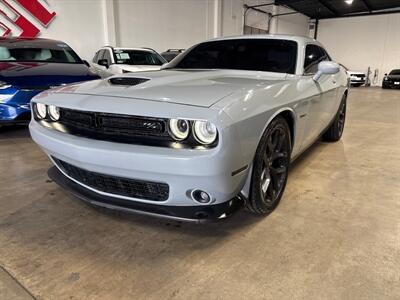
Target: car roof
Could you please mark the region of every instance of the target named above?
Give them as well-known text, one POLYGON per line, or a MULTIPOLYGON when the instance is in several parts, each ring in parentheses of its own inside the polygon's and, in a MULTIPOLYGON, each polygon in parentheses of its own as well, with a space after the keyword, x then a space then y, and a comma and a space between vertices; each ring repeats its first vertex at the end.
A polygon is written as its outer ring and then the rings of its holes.
POLYGON ((49 39, 45 38, 32 38, 14 37, 0 37, 0 43, 7 44, 7 43, 11 44, 21 42, 29 42, 37 44, 50 44, 61 43, 65 44, 65 42, 58 40, 49 39))
POLYGON ((318 41, 312 38, 304 36, 291 35, 275 34, 259 34, 255 35, 240 35, 224 37, 216 38, 208 40, 209 41, 221 41, 225 40, 246 39, 274 39, 289 40, 297 42, 300 44, 310 44, 308 43, 316 44, 322 46, 318 41))
POLYGON ((141 51, 154 52, 156 51, 150 48, 142 47, 115 47, 109 46, 105 46, 100 49, 110 49, 110 48, 114 50, 132 50, 141 51))

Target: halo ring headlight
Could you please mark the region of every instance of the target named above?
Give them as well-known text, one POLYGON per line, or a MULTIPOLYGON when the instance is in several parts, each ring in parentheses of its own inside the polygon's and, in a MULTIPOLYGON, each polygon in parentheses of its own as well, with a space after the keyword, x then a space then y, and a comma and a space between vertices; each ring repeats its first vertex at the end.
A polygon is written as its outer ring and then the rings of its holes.
POLYGON ((217 130, 216 126, 212 123, 208 121, 196 121, 195 120, 193 129, 195 138, 202 144, 207 145, 211 144, 216 140, 217 136, 217 130))
POLYGON ((169 126, 170 132, 172 136, 175 140, 180 141, 186 139, 189 135, 189 123, 187 120, 181 119, 170 119, 169 122, 169 126))
POLYGON ((49 105, 51 106, 48 106, 48 112, 50 117, 52 121, 58 121, 60 118, 60 111, 58 107, 53 105, 49 105))
POLYGON ((47 106, 45 104, 41 103, 36 103, 36 110, 37 116, 41 119, 45 119, 47 115, 47 106))

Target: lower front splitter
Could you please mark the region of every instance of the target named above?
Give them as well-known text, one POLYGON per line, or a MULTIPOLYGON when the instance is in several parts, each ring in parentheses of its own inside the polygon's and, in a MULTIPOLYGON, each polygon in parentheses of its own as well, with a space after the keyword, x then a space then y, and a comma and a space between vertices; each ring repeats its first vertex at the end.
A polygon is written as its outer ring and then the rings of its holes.
POLYGON ((62 173, 54 166, 48 170, 48 176, 56 183, 64 189, 80 199, 93 205, 104 207, 110 209, 145 215, 182 221, 200 223, 220 220, 229 216, 242 207, 243 201, 238 197, 226 202, 214 205, 200 206, 170 206, 144 203, 116 198, 99 194, 88 189, 71 180, 62 173))

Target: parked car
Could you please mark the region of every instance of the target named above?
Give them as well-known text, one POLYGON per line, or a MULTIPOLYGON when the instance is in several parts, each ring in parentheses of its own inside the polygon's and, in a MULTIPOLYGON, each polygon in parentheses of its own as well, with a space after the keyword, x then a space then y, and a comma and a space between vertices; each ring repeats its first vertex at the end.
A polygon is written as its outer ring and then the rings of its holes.
POLYGON ((392 70, 389 74, 385 74, 382 85, 382 88, 386 89, 391 88, 400 88, 400 69, 394 69, 396 70, 392 70))
POLYGON ((31 136, 49 156, 55 166, 49 172, 50 177, 62 187, 85 201, 108 208, 197 222, 226 218, 244 203, 255 214, 269 214, 278 204, 286 186, 289 164, 322 135, 328 141, 339 141, 344 130, 348 79, 344 68, 332 61, 320 43, 305 37, 258 35, 216 39, 195 45, 160 71, 119 75, 105 81, 96 81, 48 91, 35 98, 33 106, 35 115, 30 125, 31 136))
POLYGON ((0 125, 19 124, 28 124, 31 117, 30 106, 30 102, 31 98, 41 92, 50 88, 71 83, 91 80, 100 78, 98 76, 90 72, 87 62, 83 61, 68 45, 63 42, 49 39, 5 38, 0 38, 0 125))
POLYGON ((168 62, 154 50, 149 48, 116 48, 109 46, 107 46, 97 51, 92 61, 93 71, 103 78, 106 78, 116 74, 144 71, 160 70, 161 66, 168 62))
POLYGON ((359 87, 365 84, 366 82, 366 75, 364 72, 354 71, 348 70, 347 73, 348 74, 350 78, 350 82, 353 87, 359 87))
POLYGON ((169 62, 171 61, 180 54, 184 52, 186 50, 184 49, 169 49, 166 51, 161 53, 161 57, 162 56, 169 62))

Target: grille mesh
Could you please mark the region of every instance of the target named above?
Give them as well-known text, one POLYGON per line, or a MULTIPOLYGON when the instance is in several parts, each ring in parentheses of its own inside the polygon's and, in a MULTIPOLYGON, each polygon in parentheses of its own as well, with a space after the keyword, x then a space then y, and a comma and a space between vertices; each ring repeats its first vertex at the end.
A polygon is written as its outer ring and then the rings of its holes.
POLYGON ((85 170, 53 157, 53 159, 59 168, 61 168, 67 175, 81 183, 99 191, 117 195, 153 201, 164 201, 168 199, 169 193, 169 185, 165 183, 161 183, 125 178, 107 175, 85 170))

